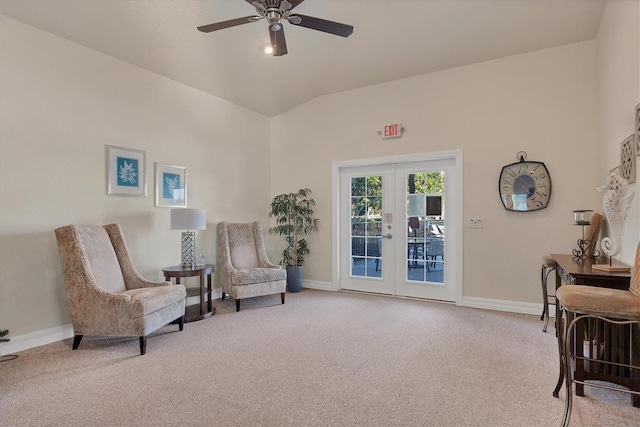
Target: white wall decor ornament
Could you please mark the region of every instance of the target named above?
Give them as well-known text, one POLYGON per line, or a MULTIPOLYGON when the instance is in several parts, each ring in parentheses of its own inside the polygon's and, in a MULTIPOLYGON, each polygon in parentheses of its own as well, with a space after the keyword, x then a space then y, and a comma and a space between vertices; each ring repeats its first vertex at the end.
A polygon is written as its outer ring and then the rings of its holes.
POLYGON ((603 205, 603 210, 609 225, 611 236, 603 238, 601 242, 601 247, 605 254, 612 257, 618 254, 621 248, 621 244, 622 232, 624 221, 629 212, 634 195, 633 190, 629 188, 628 181, 618 174, 618 169, 614 169, 603 186, 597 188, 598 191, 604 192, 603 205))

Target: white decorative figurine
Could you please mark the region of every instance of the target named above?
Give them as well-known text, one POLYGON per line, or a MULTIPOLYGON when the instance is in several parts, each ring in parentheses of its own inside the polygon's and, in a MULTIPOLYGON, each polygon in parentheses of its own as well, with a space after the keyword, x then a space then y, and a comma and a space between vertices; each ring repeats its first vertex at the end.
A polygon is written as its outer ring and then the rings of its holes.
POLYGON ((601 242, 601 247, 605 254, 612 258, 620 252, 621 246, 622 230, 624 221, 629 212, 634 195, 633 190, 629 188, 627 180, 620 176, 617 169, 609 175, 606 185, 597 188, 600 192, 604 191, 603 208, 610 230, 611 236, 603 238, 601 242))

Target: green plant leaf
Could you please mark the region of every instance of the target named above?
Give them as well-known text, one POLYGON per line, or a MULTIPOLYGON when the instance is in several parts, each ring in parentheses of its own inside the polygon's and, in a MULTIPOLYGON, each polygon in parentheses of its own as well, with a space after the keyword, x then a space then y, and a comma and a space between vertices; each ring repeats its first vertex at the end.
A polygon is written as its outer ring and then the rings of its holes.
POLYGON ((309 249, 306 241, 300 237, 317 231, 319 227, 319 220, 314 217, 314 210, 315 202, 311 195, 311 190, 307 188, 303 188, 294 193, 282 194, 275 196, 271 202, 269 216, 275 219, 277 225, 269 229, 269 234, 280 236, 284 239, 286 246, 282 254, 282 259, 281 263, 286 266, 300 266, 304 264, 305 260, 305 256, 309 254, 309 249))

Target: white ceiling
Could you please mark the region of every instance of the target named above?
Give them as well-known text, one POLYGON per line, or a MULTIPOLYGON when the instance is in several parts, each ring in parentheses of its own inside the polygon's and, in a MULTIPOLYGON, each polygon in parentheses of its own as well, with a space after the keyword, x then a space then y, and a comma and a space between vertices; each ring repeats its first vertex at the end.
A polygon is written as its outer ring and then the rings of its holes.
POLYGON ((595 38, 605 5, 605 0, 306 0, 293 11, 303 14, 353 25, 355 30, 349 39, 284 23, 289 54, 281 57, 266 56, 259 47, 270 42, 265 20, 205 34, 196 30, 197 26, 254 14, 253 6, 241 0, 0 0, 0 14, 23 22, 271 117, 322 95, 517 54, 595 38))

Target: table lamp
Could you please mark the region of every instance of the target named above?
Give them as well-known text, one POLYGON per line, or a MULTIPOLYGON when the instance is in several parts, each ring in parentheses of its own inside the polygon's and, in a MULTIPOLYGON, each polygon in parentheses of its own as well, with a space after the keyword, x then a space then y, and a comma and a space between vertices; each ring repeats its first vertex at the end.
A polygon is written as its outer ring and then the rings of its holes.
POLYGON ((203 209, 181 209, 171 209, 171 230, 187 230, 182 232, 181 245, 181 268, 193 269, 196 264, 196 251, 195 234, 192 230, 199 230, 206 229, 206 211, 203 209))

